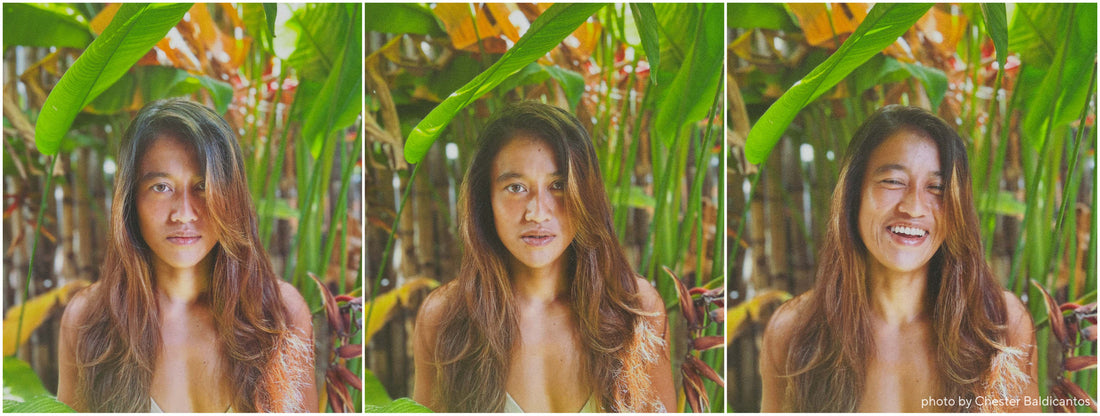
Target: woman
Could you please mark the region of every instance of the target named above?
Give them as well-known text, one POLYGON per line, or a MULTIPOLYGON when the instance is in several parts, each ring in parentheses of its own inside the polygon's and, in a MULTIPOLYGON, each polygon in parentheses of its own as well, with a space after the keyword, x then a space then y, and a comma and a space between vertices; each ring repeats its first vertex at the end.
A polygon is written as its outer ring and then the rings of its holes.
POLYGON ((108 412, 132 412, 317 411, 317 394, 314 386, 311 315, 301 295, 290 285, 278 279, 258 239, 256 217, 248 190, 240 148, 231 127, 211 109, 188 101, 168 100, 153 102, 141 110, 126 131, 121 146, 112 208, 110 237, 100 280, 74 298, 62 316, 58 399, 79 411, 108 412))
POLYGON ((834 194, 815 288, 778 309, 765 331, 761 362, 763 381, 762 411, 852 412, 1038 410, 1033 326, 1020 300, 1000 287, 983 257, 965 147, 955 131, 938 117, 916 107, 888 106, 874 113, 853 136, 834 194))
POLYGON ((462 185, 461 234, 466 248, 458 278, 438 289, 426 300, 417 317, 414 352, 416 371, 414 399, 437 411, 460 412, 648 412, 674 409, 675 399, 668 349, 668 333, 662 300, 651 285, 632 271, 612 229, 611 212, 591 140, 577 119, 559 108, 526 101, 506 108, 491 121, 481 135, 478 148, 462 185))

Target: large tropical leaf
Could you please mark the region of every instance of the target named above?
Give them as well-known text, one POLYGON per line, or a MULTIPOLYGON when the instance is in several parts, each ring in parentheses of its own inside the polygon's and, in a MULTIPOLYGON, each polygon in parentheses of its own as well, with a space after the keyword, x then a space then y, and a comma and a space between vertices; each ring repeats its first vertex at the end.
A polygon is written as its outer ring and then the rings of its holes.
POLYGON ((45 388, 37 375, 27 362, 13 356, 9 356, 5 354, 3 365, 3 388, 5 401, 11 400, 22 402, 33 397, 43 395, 48 395, 49 393, 45 388))
MULTIPOLYGON (((307 109, 306 117, 302 125, 302 134, 311 144, 310 151, 314 158, 319 158, 322 147, 330 132, 351 125, 361 112, 362 83, 361 66, 362 61, 361 48, 362 37, 359 24, 353 24, 345 41, 341 43, 344 49, 337 54, 336 61, 327 76, 319 93, 310 99, 313 105, 306 103, 303 107, 307 109)), ((361 4, 356 4, 349 10, 344 10, 344 14, 350 15, 349 21, 358 23, 361 4)), ((342 4, 329 4, 328 7, 345 8, 352 5, 342 4)))
POLYGON ((84 280, 77 280, 26 301, 25 308, 23 304, 14 305, 6 312, 3 327, 3 352, 5 356, 14 354, 16 350, 16 331, 20 332, 18 338, 19 344, 23 344, 28 339, 35 329, 47 319, 55 305, 65 305, 73 291, 88 286, 88 282, 84 280), (19 320, 22 319, 21 330, 17 329, 20 325, 19 320))
POLYGON ((791 18, 781 3, 741 3, 736 6, 727 8, 727 24, 729 28, 753 29, 757 28, 790 31, 797 31, 797 26, 791 18))
POLYGON ((660 53, 658 20, 652 3, 630 3, 629 6, 637 29, 641 39, 641 43, 651 70, 655 74, 649 78, 655 83, 657 82, 656 72, 660 65, 660 53))
POLYGON ((751 163, 760 164, 765 160, 788 126, 800 111, 846 77, 849 73, 868 59, 896 41, 898 37, 905 33, 932 5, 911 3, 901 4, 878 3, 874 6, 856 30, 841 46, 838 50, 779 98, 756 123, 750 131, 745 147, 746 157, 751 163))
POLYGON ((525 35, 495 63, 468 83, 456 91, 428 114, 410 133, 405 145, 404 152, 405 159, 410 163, 417 163, 423 159, 434 142, 459 111, 481 96, 490 91, 505 79, 547 53, 559 44, 589 17, 604 5, 587 3, 579 4, 558 3, 553 5, 535 20, 525 35))
POLYGON ((297 31, 297 41, 294 51, 286 60, 286 64, 297 69, 301 78, 319 80, 327 78, 337 64, 343 50, 348 32, 331 29, 335 27, 341 28, 350 27, 349 14, 344 4, 332 3, 307 3, 304 7, 296 11, 287 23, 287 27, 297 31))
POLYGON ((392 399, 381 383, 371 370, 367 369, 364 374, 363 381, 363 388, 364 404, 367 406, 374 406, 383 407, 391 403, 392 399))
POLYGON ((723 15, 721 4, 699 4, 698 23, 687 26, 697 32, 680 67, 671 83, 659 85, 664 91, 658 94, 665 98, 657 103, 656 116, 654 127, 655 135, 669 145, 673 143, 678 131, 683 125, 701 120, 705 117, 710 108, 721 78, 721 68, 724 57, 723 15))
POLYGON ((4 3, 3 8, 3 44, 4 48, 14 45, 19 45, 45 47, 60 47, 83 48, 91 41, 92 36, 86 21, 68 5, 41 4, 31 3, 4 3))
POLYGON ((127 3, 122 6, 104 32, 93 41, 62 77, 47 98, 36 124, 36 145, 41 154, 52 155, 57 152, 65 135, 76 116, 84 107, 114 83, 157 43, 182 17, 190 9, 190 4, 147 4, 127 3))
POLYGON ((432 413, 430 409, 408 398, 400 398, 384 406, 366 405, 364 407, 364 413, 432 413))
POLYGON ((367 2, 365 6, 365 16, 385 16, 385 18, 369 18, 365 20, 368 32, 379 32, 399 34, 404 34, 408 33, 425 35, 440 36, 445 33, 432 11, 423 5, 414 3, 375 3, 367 2))
POLYGON ((1008 28, 1006 11, 1006 7, 1004 3, 983 3, 980 5, 985 25, 986 31, 993 41, 996 50, 999 70, 1003 71, 1005 67, 1008 54, 1008 28))

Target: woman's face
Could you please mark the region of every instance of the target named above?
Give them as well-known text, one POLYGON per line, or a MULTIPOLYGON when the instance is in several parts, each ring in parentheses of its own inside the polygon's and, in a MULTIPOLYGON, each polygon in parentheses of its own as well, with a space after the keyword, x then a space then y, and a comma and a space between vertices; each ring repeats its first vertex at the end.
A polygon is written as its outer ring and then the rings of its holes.
POLYGON ((871 153, 862 185, 859 225, 860 237, 869 251, 871 271, 910 272, 927 269, 928 262, 944 241, 945 233, 942 223, 942 198, 944 185, 937 146, 931 139, 908 130, 901 130, 886 139, 871 153))
POLYGON ((491 170, 491 201, 496 229, 499 237, 512 256, 510 266, 513 273, 526 269, 533 270, 563 267, 562 255, 574 239, 574 230, 564 205, 566 179, 551 148, 535 138, 520 135, 511 139, 497 154, 491 170))
POLYGON ((207 258, 220 237, 208 217, 205 189, 205 179, 196 154, 190 146, 171 136, 160 136, 149 146, 139 162, 137 185, 135 195, 141 235, 153 252, 154 269, 157 273, 192 270, 207 258))

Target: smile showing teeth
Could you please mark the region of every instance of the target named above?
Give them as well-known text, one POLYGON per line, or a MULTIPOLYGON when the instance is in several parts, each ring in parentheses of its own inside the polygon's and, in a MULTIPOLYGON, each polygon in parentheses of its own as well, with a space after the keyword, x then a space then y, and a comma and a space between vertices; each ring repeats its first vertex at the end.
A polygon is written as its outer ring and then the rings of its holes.
POLYGON ((890 228, 890 230, 895 233, 914 237, 923 237, 928 233, 925 231, 917 228, 902 226, 895 226, 890 228))

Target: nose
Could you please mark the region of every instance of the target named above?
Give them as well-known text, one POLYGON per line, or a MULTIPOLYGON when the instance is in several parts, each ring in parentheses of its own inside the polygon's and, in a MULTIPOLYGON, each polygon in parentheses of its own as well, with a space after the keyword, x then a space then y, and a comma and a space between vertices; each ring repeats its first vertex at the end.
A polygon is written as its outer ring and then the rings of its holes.
POLYGON ((929 196, 925 195, 920 188, 914 187, 905 192, 905 194, 899 206, 900 211, 912 217, 921 217, 929 213, 930 209, 928 200, 929 196))
POLYGON ((177 198, 177 205, 171 213, 170 220, 174 222, 187 223, 196 221, 198 218, 198 210, 195 204, 199 203, 197 197, 191 190, 185 189, 177 198))
POLYGON ((551 192, 544 190, 535 190, 530 193, 531 196, 526 208, 524 219, 531 222, 539 223, 549 220, 555 207, 556 202, 551 192))

